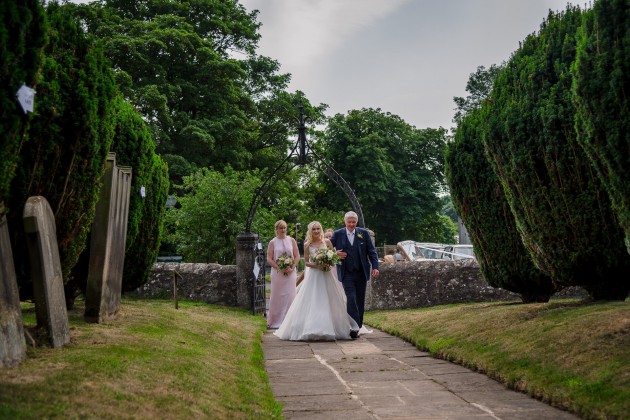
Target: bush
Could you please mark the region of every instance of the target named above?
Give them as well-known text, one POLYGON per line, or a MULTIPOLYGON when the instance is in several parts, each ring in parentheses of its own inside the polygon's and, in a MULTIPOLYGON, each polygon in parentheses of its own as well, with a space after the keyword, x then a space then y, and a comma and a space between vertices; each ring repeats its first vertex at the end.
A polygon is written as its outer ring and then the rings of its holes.
POLYGON ((100 189, 99 183, 113 135, 112 104, 116 91, 111 68, 99 44, 86 36, 66 8, 51 2, 47 7, 49 26, 49 42, 44 51, 41 81, 38 88, 38 98, 29 132, 29 141, 22 145, 10 200, 9 226, 17 249, 14 253, 16 261, 16 269, 22 294, 28 296, 31 292, 27 274, 28 260, 22 230, 22 211, 27 198, 36 195, 44 196, 50 204, 55 216, 57 238, 64 282, 68 281, 70 273, 86 243, 100 189))
POLYGON ((626 276, 630 270, 630 257, 625 249, 622 232, 612 213, 610 201, 583 150, 577 143, 573 121, 576 112, 571 93, 572 78, 569 69, 575 57, 576 47, 575 34, 582 21, 582 13, 578 7, 568 6, 565 12, 549 14, 538 35, 529 35, 496 80, 486 116, 488 123, 484 141, 491 164, 502 184, 523 241, 535 264, 559 286, 582 286, 596 299, 626 299, 630 286, 626 276))
POLYGON ((594 4, 592 13, 588 14, 579 34, 577 56, 572 70, 574 77, 574 99, 577 105, 576 122, 578 142, 584 149, 594 166, 611 199, 614 210, 621 226, 625 232, 626 249, 630 253, 630 170, 630 107, 627 94, 622 93, 630 91, 630 36, 627 31, 630 26, 630 6, 627 0, 599 0, 594 4))
POLYGON ((500 183, 485 156, 482 139, 482 109, 473 112, 460 121, 453 142, 448 145, 446 155, 446 174, 453 202, 468 231, 482 275, 491 286, 500 288, 521 294, 523 302, 547 302, 555 290, 550 278, 536 268, 522 242, 521 237, 500 183))
MULTIPOLYGON (((30 116, 25 114, 16 98, 16 93, 23 83, 32 88, 37 88, 38 74, 41 63, 41 51, 45 43, 45 11, 38 0, 24 0, 22 1, 2 2, 0 9, 0 189, 0 202, 8 200, 11 182, 15 175, 15 171, 18 164, 18 153, 20 142, 27 141, 26 133, 30 116)), ((41 92, 36 99, 36 104, 41 96, 41 92)))

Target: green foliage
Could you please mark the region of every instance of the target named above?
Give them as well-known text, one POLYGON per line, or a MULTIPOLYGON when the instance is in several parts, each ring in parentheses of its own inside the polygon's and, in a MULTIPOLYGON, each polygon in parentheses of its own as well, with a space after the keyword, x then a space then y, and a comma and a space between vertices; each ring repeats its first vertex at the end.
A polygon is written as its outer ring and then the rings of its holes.
POLYGON ((112 149, 116 154, 117 166, 132 166, 132 181, 126 242, 125 264, 123 275, 123 290, 134 290, 146 282, 151 268, 156 259, 164 224, 165 206, 169 186, 167 166, 155 152, 155 146, 146 125, 137 111, 127 102, 119 97, 115 120, 116 129, 112 149), (141 196, 141 188, 144 188, 145 196, 141 196))
MULTIPOLYGON (((41 63, 41 51, 46 41, 45 36, 46 27, 45 16, 45 11, 38 0, 4 1, 0 6, 0 190, 0 202, 8 200, 11 182, 18 164, 18 151, 21 142, 27 140, 28 121, 31 115, 25 115, 16 98, 16 93, 23 83, 32 88, 36 88, 38 81, 38 73, 41 63)), ((35 103, 39 101, 41 94, 36 96, 35 103)))
POLYGON ((453 142, 448 145, 446 153, 446 174, 455 207, 468 231, 482 275, 489 285, 521 294, 523 302, 546 302, 555 291, 550 278, 539 271, 534 265, 524 245, 500 183, 485 156, 482 139, 483 131, 483 119, 481 110, 471 111, 459 122, 453 142))
POLYGON ((109 57, 117 70, 117 78, 125 95, 143 115, 160 153, 169 165, 169 174, 173 183, 181 183, 184 177, 203 167, 221 171, 228 166, 241 170, 255 168, 277 160, 278 154, 268 152, 280 150, 284 153, 287 147, 287 119, 280 131, 267 124, 282 112, 278 106, 282 103, 279 94, 288 84, 289 76, 278 74, 279 63, 266 57, 255 56, 254 51, 259 38, 255 12, 248 13, 241 4, 232 0, 159 1, 149 0, 134 2, 108 0, 75 7, 91 32, 105 41, 109 57))
MULTIPOLYGON (((375 231, 378 242, 394 243, 407 239, 425 240, 423 226, 428 221, 434 221, 442 206, 438 194, 443 188, 443 152, 446 140, 446 129, 417 129, 404 122, 400 117, 374 109, 351 110, 347 115, 338 114, 330 119, 320 145, 323 151, 323 156, 352 187, 362 207, 366 226, 375 231)), ((350 205, 342 190, 330 181, 322 178, 322 182, 326 187, 320 196, 314 197, 330 209, 349 209, 350 205)))
POLYGON ((630 258, 624 246, 622 231, 613 217, 609 200, 581 147, 577 143, 573 123, 576 111, 572 99, 570 66, 575 57, 576 45, 575 34, 582 21, 582 13, 578 7, 568 6, 565 12, 551 13, 538 34, 529 36, 511 59, 495 83, 487 114, 487 129, 484 139, 486 152, 489 156, 491 164, 503 187, 522 239, 535 264, 560 287, 575 285, 583 286, 595 299, 626 299, 630 286, 627 277, 630 267, 630 258))
MULTIPOLYGON (((236 237, 244 231, 245 223, 254 192, 262 182, 258 171, 248 172, 237 172, 228 167, 223 173, 206 169, 199 170, 190 176, 184 177, 184 184, 177 187, 185 194, 178 198, 178 208, 167 211, 167 222, 170 227, 168 231, 168 240, 176 245, 178 250, 187 262, 213 262, 221 264, 234 264, 235 260, 236 237)), ((259 208, 252 228, 254 232, 271 229, 276 220, 273 215, 263 208, 259 208)))
POLYGON ((493 64, 487 69, 483 66, 479 66, 474 73, 471 73, 465 89, 469 94, 466 98, 460 97, 454 97, 453 99, 456 105, 456 112, 453 118, 453 122, 459 125, 466 116, 473 111, 481 106, 483 101, 489 97, 493 84, 504 65, 499 66, 493 64))
MULTIPOLYGON (((29 196, 40 195, 47 199, 55 215, 57 238, 64 282, 68 280, 70 272, 86 245, 86 240, 94 215, 95 205, 99 196, 99 182, 113 135, 112 108, 116 91, 109 61, 104 56, 102 48, 98 43, 87 37, 76 23, 66 7, 51 2, 47 7, 49 26, 49 42, 44 51, 41 80, 28 140, 21 148, 19 166, 12 187, 12 198, 9 205, 11 209, 9 224, 16 246, 16 272, 23 274, 28 264, 22 236, 22 212, 25 201, 29 196)), ((21 278, 21 286, 28 280, 21 278)))
POLYGON ((418 225, 418 237, 422 238, 422 241, 427 242, 450 244, 458 242, 458 231, 457 224, 451 220, 450 216, 440 213, 436 213, 421 220, 418 225))
POLYGON ((612 201, 613 207, 621 226, 625 232, 626 249, 630 252, 630 170, 630 107, 627 93, 630 88, 628 76, 630 72, 630 6, 627 0, 599 0, 594 3, 592 12, 587 15, 578 37, 578 48, 576 60, 572 69, 574 80, 574 99, 577 105, 576 124, 578 140, 593 164, 612 201))

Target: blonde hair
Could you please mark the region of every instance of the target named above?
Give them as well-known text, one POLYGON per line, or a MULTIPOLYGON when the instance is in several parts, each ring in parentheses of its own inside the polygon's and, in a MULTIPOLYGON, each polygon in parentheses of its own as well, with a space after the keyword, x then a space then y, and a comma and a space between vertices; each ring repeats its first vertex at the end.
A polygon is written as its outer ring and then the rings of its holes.
POLYGON ((316 225, 319 225, 321 234, 320 235, 322 240, 324 239, 323 230, 321 223, 317 221, 313 221, 308 224, 308 229, 306 234, 305 241, 308 245, 309 244, 313 242, 312 228, 316 225))
POLYGON ((284 220, 280 219, 282 220, 278 220, 274 225, 274 230, 277 231, 278 229, 278 227, 282 226, 286 227, 287 225, 287 224, 284 220))

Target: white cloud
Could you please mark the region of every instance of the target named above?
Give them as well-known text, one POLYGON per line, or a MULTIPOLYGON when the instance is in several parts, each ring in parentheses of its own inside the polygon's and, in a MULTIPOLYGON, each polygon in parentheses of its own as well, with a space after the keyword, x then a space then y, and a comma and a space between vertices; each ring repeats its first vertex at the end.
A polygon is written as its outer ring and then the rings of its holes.
POLYGON ((264 42, 260 45, 259 53, 274 58, 282 64, 284 69, 306 68, 316 66, 344 44, 344 40, 350 37, 356 32, 373 24, 376 20, 383 19, 410 0, 363 0, 359 2, 355 0, 311 0, 307 1, 285 0, 240 0, 247 10, 260 9, 259 21, 263 23, 260 33, 264 42))
POLYGON ((489 66, 507 60, 527 34, 537 31, 549 9, 560 10, 565 8, 567 0, 396 0, 240 0, 247 9, 260 9, 261 39, 259 53, 278 60, 282 66, 281 71, 291 73, 292 79, 289 90, 302 90, 312 102, 330 104, 330 114, 366 107, 378 108, 398 115, 416 127, 450 127, 454 109, 453 96, 466 96, 465 86, 469 76, 480 65, 489 66))

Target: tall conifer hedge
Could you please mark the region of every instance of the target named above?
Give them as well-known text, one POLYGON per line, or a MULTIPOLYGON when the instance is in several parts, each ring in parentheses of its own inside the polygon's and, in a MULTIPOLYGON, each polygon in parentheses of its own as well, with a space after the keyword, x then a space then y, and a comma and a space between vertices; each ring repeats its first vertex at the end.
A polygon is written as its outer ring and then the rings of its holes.
POLYGON ((91 226, 100 188, 99 181, 113 136, 112 107, 116 92, 111 66, 98 43, 87 37, 68 10, 56 3, 49 3, 46 9, 49 23, 49 42, 44 51, 41 80, 38 90, 35 111, 29 131, 30 140, 22 145, 16 177, 13 182, 10 206, 9 227, 18 251, 14 252, 21 290, 22 296, 30 294, 27 275, 28 264, 22 232, 22 210, 27 197, 41 194, 48 200, 55 215, 57 237, 64 281, 67 282, 72 268, 86 245, 86 239, 91 226))
POLYGON ((524 245, 500 183, 485 156, 482 140, 483 131, 482 126, 483 122, 482 109, 472 112, 459 123, 453 142, 449 144, 446 153, 446 174, 454 206, 462 219, 468 231, 482 275, 490 285, 521 294, 523 302, 546 302, 556 290, 550 278, 535 267, 524 245))
POLYGON ((151 267, 156 260, 164 225, 165 207, 169 186, 168 170, 165 163, 155 152, 155 146, 147 126, 137 111, 127 102, 120 98, 115 120, 116 127, 112 149, 116 154, 117 165, 131 166, 133 171, 126 245, 125 263, 123 277, 123 289, 128 291, 136 289, 147 281, 151 267), (144 186, 144 198, 141 190, 144 186))
POLYGON ((484 143, 494 170, 501 181, 524 242, 536 265, 560 287, 575 285, 583 286, 595 299, 626 299, 630 287, 630 259, 623 243, 623 232, 613 216, 609 198, 584 151, 577 143, 574 121, 576 111, 571 93, 572 81, 570 67, 576 55, 576 32, 582 21, 582 12, 578 7, 568 6, 564 12, 550 13, 537 35, 531 35, 523 43, 496 80, 488 112, 488 123, 484 143))
POLYGON ((625 233, 626 250, 630 253, 630 43, 630 2, 626 0, 598 0, 593 7, 592 13, 588 14, 578 38, 578 48, 576 61, 572 69, 574 77, 574 97, 577 105, 576 126, 578 134, 578 142, 582 145, 597 171, 612 200, 614 210, 625 233))
POLYGON ((25 134, 30 116, 24 113, 16 98, 16 93, 23 83, 32 88, 37 87, 39 69, 41 64, 41 51, 45 42, 45 11, 38 0, 21 0, 17 1, 4 1, 0 3, 0 202, 8 200, 11 181, 15 174, 19 146, 22 141, 27 141, 25 134))

